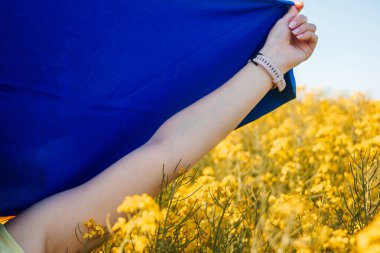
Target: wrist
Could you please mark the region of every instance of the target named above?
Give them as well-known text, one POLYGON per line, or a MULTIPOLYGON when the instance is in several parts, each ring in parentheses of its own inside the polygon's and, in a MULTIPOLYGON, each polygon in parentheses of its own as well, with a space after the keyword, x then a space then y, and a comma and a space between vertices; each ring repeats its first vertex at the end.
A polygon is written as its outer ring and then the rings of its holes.
POLYGON ((283 74, 287 73, 291 68, 285 64, 286 60, 279 54, 272 50, 268 50, 264 48, 259 51, 261 53, 272 61, 273 63, 282 73, 283 74))
MULTIPOLYGON (((245 66, 245 67, 250 69, 249 72, 252 73, 254 72, 249 68, 253 68, 256 72, 257 73, 258 71, 264 80, 265 78, 265 81, 261 83, 265 83, 266 85, 266 91, 269 92, 273 87, 272 78, 268 72, 260 66, 258 64, 258 66, 253 64, 249 61, 245 66)), ((253 80, 256 80, 257 78, 257 76, 255 74, 253 77, 253 80)))
MULTIPOLYGON (((286 82, 284 78, 284 73, 287 69, 282 65, 277 62, 279 61, 276 62, 266 55, 264 55, 265 51, 265 50, 259 52, 252 57, 249 61, 262 68, 269 74, 272 80, 273 85, 272 89, 274 89, 278 88, 279 92, 281 92, 285 89, 286 85, 286 82)), ((277 59, 279 58, 275 58, 273 59, 277 59)))

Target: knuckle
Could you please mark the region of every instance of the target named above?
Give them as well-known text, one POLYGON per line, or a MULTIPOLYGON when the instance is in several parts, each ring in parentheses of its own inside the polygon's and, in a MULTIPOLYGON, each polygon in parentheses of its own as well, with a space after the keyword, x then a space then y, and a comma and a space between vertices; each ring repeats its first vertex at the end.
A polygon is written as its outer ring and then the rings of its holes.
POLYGON ((308 29, 308 25, 307 24, 303 24, 298 27, 302 30, 300 31, 307 31, 308 29))
POLYGON ((311 32, 310 31, 306 31, 304 34, 306 35, 303 37, 307 38, 310 38, 311 36, 311 32))
POLYGON ((311 23, 310 24, 311 26, 313 31, 315 32, 317 30, 317 26, 315 24, 311 23))
POLYGON ((303 15, 304 14, 299 14, 299 19, 304 22, 306 23, 308 19, 307 16, 303 15))

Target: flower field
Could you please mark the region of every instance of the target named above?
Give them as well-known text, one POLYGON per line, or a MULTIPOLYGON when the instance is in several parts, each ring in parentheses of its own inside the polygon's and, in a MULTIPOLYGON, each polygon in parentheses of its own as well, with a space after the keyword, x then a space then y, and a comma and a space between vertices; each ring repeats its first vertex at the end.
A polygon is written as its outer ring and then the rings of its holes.
POLYGON ((179 167, 179 173, 173 182, 167 183, 164 176, 161 192, 154 198, 145 194, 126 197, 118 208, 120 216, 116 223, 101 227, 92 219, 83 223, 89 228, 80 235, 85 242, 93 242, 98 246, 84 247, 86 252, 293 252, 380 252, 380 101, 370 100, 360 93, 355 93, 350 97, 326 97, 317 91, 309 92, 300 86, 297 92, 297 98, 255 121, 233 132, 187 171, 179 167))

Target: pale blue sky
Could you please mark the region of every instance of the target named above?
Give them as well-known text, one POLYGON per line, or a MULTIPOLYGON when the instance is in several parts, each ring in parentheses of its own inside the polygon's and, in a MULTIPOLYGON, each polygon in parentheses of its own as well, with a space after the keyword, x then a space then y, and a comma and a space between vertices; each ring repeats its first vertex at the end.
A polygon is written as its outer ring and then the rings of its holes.
POLYGON ((305 5, 301 13, 307 16, 310 22, 317 25, 317 30, 316 34, 319 36, 319 41, 314 53, 307 61, 294 68, 294 72, 296 79, 298 85, 303 85, 310 89, 314 89, 319 87, 324 90, 330 95, 348 95, 355 91, 360 91, 367 94, 369 98, 380 99, 380 0, 350 0, 342 1, 336 0, 332 1, 324 0, 304 0, 305 5))

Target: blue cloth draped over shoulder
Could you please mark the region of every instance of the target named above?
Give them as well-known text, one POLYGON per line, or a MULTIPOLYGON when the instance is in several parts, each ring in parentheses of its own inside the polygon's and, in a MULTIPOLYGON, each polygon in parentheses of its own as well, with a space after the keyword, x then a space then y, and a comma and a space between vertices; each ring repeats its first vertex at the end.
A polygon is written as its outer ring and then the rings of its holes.
MULTIPOLYGON (((274 0, 166 0, 119 0, 113 1, 97 0, 93 1, 59 0, 49 1, 1 0, 0 8, 0 215, 14 215, 47 197, 86 182, 126 155, 146 142, 165 120, 219 87, 239 71, 253 54, 261 49, 270 30, 278 19, 282 17, 294 3, 290 1, 274 0)), ((236 129, 270 112, 296 97, 296 88, 293 69, 285 74, 287 86, 283 93, 272 89, 245 118, 236 129)))

